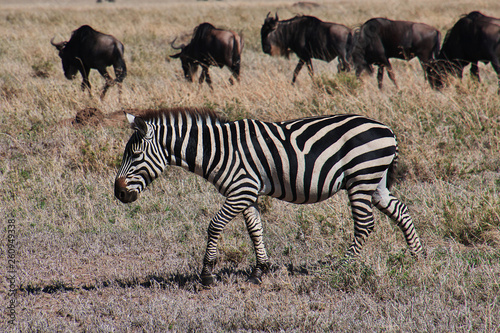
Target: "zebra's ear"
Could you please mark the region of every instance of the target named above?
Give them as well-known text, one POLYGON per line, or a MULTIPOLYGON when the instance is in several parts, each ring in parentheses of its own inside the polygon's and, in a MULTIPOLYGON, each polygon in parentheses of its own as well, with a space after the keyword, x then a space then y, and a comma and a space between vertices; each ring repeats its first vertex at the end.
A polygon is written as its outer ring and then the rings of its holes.
POLYGON ((131 114, 124 112, 128 121, 129 121, 130 125, 133 126, 135 118, 136 117, 131 114))
POLYGON ((126 113, 127 120, 128 120, 130 124, 132 129, 136 130, 142 136, 146 136, 148 129, 147 125, 142 118, 138 117, 136 117, 131 114, 126 113))

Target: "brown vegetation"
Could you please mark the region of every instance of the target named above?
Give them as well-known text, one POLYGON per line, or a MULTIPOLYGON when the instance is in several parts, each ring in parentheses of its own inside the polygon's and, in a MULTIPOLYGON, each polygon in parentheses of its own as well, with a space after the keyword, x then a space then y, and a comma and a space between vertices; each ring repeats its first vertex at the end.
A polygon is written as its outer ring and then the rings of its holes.
MULTIPOLYGON (((279 10, 280 18, 291 17, 298 13, 293 1, 260 2, 240 1, 121 1, 98 4, 81 0, 34 5, 34 0, 9 1, 0 5, 0 206, 2 229, 0 331, 39 332, 270 331, 477 331, 496 332, 500 324, 500 99, 497 95, 496 75, 488 66, 480 65, 482 83, 476 83, 467 76, 437 93, 428 86, 417 61, 393 61, 400 89, 388 85, 380 92, 374 79, 358 82, 352 73, 336 75, 336 63, 315 62, 316 76, 311 80, 304 71, 295 87, 289 84, 296 59, 273 58, 262 53, 259 32, 267 12, 279 10), (336 270, 328 264, 341 256, 351 239, 353 224, 344 192, 319 205, 293 205, 267 198, 261 199, 265 239, 273 267, 258 287, 245 282, 255 257, 241 217, 227 226, 219 243, 218 282, 212 289, 202 289, 198 276, 205 247, 207 224, 224 200, 208 182, 178 168, 170 168, 144 192, 137 202, 124 206, 113 197, 113 182, 126 141, 131 133, 121 110, 155 109, 180 106, 207 107, 230 119, 255 118, 266 120, 282 120, 321 114, 354 113, 376 118, 393 128, 400 142, 401 174, 394 192, 407 204, 428 253, 428 259, 416 260, 408 255, 402 234, 387 218, 377 214, 375 230, 356 263, 336 270), (80 91, 80 80, 67 81, 49 39, 64 36, 84 23, 115 36, 124 43, 128 71, 121 97, 112 89, 104 101, 80 91), (169 60, 170 41, 206 21, 244 34, 241 83, 230 86, 227 69, 212 69, 213 89, 184 81, 179 61, 169 60), (7 220, 16 221, 16 325, 7 323, 7 220)), ((461 15, 475 9, 500 18, 500 3, 492 0, 477 2, 430 1, 396 2, 363 0, 326 2, 303 13, 353 27, 375 16, 424 22, 446 32, 461 15)), ((89 77, 96 87, 102 85, 101 77, 96 72, 89 77)))

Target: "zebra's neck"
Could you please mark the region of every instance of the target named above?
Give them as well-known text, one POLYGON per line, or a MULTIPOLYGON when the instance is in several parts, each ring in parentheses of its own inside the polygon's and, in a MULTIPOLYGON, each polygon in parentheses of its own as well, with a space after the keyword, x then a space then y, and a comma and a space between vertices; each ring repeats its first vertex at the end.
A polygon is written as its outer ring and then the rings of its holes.
POLYGON ((165 115, 163 125, 158 128, 161 144, 166 153, 168 164, 175 166, 179 166, 187 170, 205 178, 213 182, 220 168, 219 164, 225 155, 224 148, 228 147, 227 141, 229 125, 225 123, 221 123, 218 119, 212 117, 201 115, 193 115, 180 113, 176 114, 165 115))

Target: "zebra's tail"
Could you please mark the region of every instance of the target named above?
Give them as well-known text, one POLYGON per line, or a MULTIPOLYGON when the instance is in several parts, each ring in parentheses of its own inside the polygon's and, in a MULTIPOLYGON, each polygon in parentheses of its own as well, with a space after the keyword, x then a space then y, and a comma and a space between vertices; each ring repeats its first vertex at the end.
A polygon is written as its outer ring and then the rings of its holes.
POLYGON ((398 173, 397 171, 399 155, 398 152, 398 148, 396 144, 396 149, 394 154, 394 158, 389 166, 388 170, 387 179, 387 188, 390 189, 390 188, 395 182, 398 177, 398 173))

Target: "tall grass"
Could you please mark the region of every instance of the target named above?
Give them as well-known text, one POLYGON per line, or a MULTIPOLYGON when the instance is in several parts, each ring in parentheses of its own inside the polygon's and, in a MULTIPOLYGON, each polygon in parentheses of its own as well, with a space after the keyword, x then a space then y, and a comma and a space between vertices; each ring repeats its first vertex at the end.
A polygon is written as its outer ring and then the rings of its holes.
MULTIPOLYGON (((418 61, 393 61, 400 89, 396 90, 388 79, 380 92, 373 76, 357 81, 352 73, 336 75, 336 63, 314 62, 316 77, 310 78, 304 69, 294 87, 290 83, 297 59, 271 58, 260 50, 260 27, 269 10, 284 20, 300 12, 355 27, 375 15, 430 23, 445 33, 461 15, 475 9, 500 18, 500 5, 495 1, 436 2, 427 0, 410 2, 368 0, 320 3, 320 8, 296 9, 291 1, 255 2, 231 1, 119 1, 113 4, 78 1, 37 2, 25 0, 0 4, 0 206, 4 236, 8 219, 15 219, 17 236, 17 324, 10 327, 2 304, 0 331, 280 331, 498 331, 500 314, 500 160, 500 105, 495 74, 490 66, 480 65, 482 82, 456 81, 439 93, 428 88, 418 61), (351 239, 353 224, 344 192, 323 203, 301 206, 270 199, 261 199, 266 243, 273 267, 259 287, 244 282, 254 261, 253 249, 241 217, 227 226, 219 243, 218 283, 214 288, 203 290, 198 280, 209 221, 224 201, 209 183, 178 168, 170 168, 148 188, 137 202, 124 206, 113 197, 113 180, 130 132, 118 110, 175 106, 208 107, 231 119, 252 118, 274 121, 324 114, 357 113, 378 119, 394 129, 400 145, 400 176, 394 192, 408 205, 429 257, 418 261, 408 255, 402 233, 384 215, 376 214, 376 230, 370 237, 358 262, 336 270, 329 264, 342 256, 351 239), (97 91, 104 83, 97 73, 91 74, 93 96, 80 91, 80 79, 65 80, 56 50, 49 42, 54 35, 57 41, 69 39, 71 31, 84 24, 114 35, 124 43, 129 76, 125 79, 121 98, 113 87, 102 102, 97 91), (206 21, 241 32, 245 39, 241 83, 230 86, 228 69, 211 68, 214 89, 184 81, 179 61, 171 59, 170 41, 206 21), (71 124, 78 110, 96 107, 106 118, 99 127, 71 124)), ((0 247, 5 258, 6 235, 0 247)), ((0 284, 3 294, 8 285, 0 284)))

